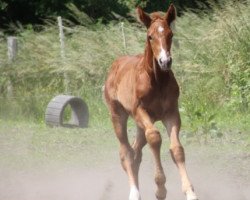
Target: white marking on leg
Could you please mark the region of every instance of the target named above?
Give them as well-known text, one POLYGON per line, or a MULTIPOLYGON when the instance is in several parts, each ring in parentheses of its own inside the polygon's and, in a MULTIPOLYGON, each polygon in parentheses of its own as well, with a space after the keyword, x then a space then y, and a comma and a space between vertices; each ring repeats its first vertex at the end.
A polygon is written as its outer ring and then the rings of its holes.
POLYGON ((136 186, 134 185, 133 184, 130 188, 130 191, 129 200, 140 200, 141 199, 140 196, 139 192, 136 186))
POLYGON ((186 196, 187 200, 198 200, 197 196, 191 188, 190 191, 189 189, 186 193, 186 196))

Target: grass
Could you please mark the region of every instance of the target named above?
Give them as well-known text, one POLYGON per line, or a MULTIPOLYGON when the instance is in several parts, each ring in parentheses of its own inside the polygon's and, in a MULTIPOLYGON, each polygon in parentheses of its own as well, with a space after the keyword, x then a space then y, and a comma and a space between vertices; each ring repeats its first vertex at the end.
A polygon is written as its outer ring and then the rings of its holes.
POLYGON ((186 123, 183 124, 193 133, 204 132, 203 136, 215 126, 224 130, 231 129, 240 129, 249 133, 249 110, 250 93, 249 60, 250 33, 249 14, 249 1, 243 4, 227 1, 222 7, 223 9, 215 7, 211 13, 206 14, 202 13, 198 14, 187 12, 183 17, 178 19, 176 23, 176 34, 179 44, 179 48, 174 48, 174 56, 176 60, 176 69, 181 87, 181 110, 186 123))
MULTIPOLYGON (((0 120, 0 168, 4 169, 6 168, 15 170, 30 169, 51 169, 77 167, 97 167, 107 163, 119 163, 119 145, 111 126, 105 128, 95 127, 91 127, 83 129, 51 128, 35 123, 6 121, 0 120)), ((200 155, 206 155, 204 161, 213 156, 223 153, 227 159, 221 162, 227 162, 233 156, 240 155, 239 159, 248 155, 250 148, 250 138, 248 134, 234 131, 224 133, 222 138, 211 138, 207 146, 201 146, 197 143, 190 140, 182 129, 181 140, 187 152, 187 156, 196 157, 204 157, 200 155)), ((160 126, 158 126, 163 138, 162 149, 161 151, 163 160, 170 160, 169 149, 169 140, 165 130, 160 126)), ((148 145, 144 150, 143 160, 153 160, 148 145)), ((129 125, 128 133, 131 140, 133 139, 135 128, 129 125)))
POLYGON ((16 168, 14 167, 23 168, 28 168, 36 166, 46 166, 51 167, 60 165, 67 166, 93 166, 101 164, 108 157, 111 155, 119 157, 117 151, 113 151, 114 149, 118 149, 118 144, 111 129, 111 128, 102 129, 94 127, 86 129, 49 128, 42 125, 31 123, 20 123, 1 121, 0 124, 0 159, 1 167, 16 168))

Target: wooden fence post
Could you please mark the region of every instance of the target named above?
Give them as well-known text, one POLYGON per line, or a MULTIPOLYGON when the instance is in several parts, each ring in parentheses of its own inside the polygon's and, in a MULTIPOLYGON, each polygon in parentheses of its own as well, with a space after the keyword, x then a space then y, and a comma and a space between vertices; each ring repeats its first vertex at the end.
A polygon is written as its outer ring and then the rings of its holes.
MULTIPOLYGON (((8 59, 9 63, 12 63, 15 59, 17 55, 18 50, 18 46, 17 39, 16 37, 11 36, 7 38, 7 46, 8 52, 7 50, 8 59)), ((10 76, 9 79, 7 82, 7 97, 9 97, 9 98, 13 96, 13 87, 12 83, 10 79, 10 76)))
POLYGON ((17 55, 17 47, 18 49, 17 38, 15 37, 11 36, 7 38, 8 52, 8 56, 9 62, 12 62, 15 58, 17 55))
MULTIPOLYGON (((58 16, 57 18, 59 30, 60 47, 61 51, 59 52, 61 52, 61 56, 64 67, 65 65, 65 49, 64 38, 63 25, 61 16, 58 16)), ((64 80, 65 92, 68 93, 69 91, 69 83, 70 81, 67 73, 65 71, 64 74, 64 80)))
POLYGON ((121 22, 121 28, 123 40, 123 44, 126 54, 127 52, 127 48, 126 39, 124 31, 124 22, 121 22))

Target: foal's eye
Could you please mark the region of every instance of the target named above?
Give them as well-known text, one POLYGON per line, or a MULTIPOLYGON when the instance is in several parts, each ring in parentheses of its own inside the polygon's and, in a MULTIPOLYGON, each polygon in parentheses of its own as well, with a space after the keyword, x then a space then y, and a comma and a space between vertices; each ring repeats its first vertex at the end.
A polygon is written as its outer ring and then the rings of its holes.
POLYGON ((154 39, 153 38, 150 34, 148 37, 148 38, 150 41, 154 39))

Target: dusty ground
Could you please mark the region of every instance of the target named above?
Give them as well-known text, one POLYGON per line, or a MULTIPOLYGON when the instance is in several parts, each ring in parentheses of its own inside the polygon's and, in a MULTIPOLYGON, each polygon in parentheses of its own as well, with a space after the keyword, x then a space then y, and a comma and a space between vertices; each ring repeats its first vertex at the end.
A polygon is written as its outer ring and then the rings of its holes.
MULTIPOLYGON (((9 169, 2 169, 0 172, 0 199, 3 200, 126 200, 128 195, 128 190, 127 179, 119 164, 118 155, 114 154, 112 160, 106 163, 102 163, 101 166, 87 167, 60 167, 54 168, 37 166, 27 170, 9 169)), ((187 167, 196 190, 201 200, 250 200, 250 156, 249 152, 237 154, 232 152, 220 154, 216 151, 212 151, 210 146, 206 151, 206 147, 201 147, 198 153, 199 147, 192 148, 188 146, 187 151, 187 167)), ((175 166, 170 159, 169 155, 165 155, 163 163, 167 176, 168 200, 184 200, 184 196, 181 192, 179 175, 175 166)), ((142 200, 152 200, 156 198, 154 196, 153 169, 152 159, 150 155, 147 156, 142 163, 140 176, 142 200)), ((150 153, 146 149, 146 154, 150 153)))
MULTIPOLYGON (((112 132, 109 128, 68 129, 59 128, 55 129, 48 128, 37 124, 21 123, 14 124, 0 121, 0 200, 127 200, 129 191, 126 175, 120 166, 118 152, 118 143, 112 132)), ((186 151, 187 168, 196 191, 201 200, 250 200, 250 144, 249 133, 242 133, 238 135, 234 133, 223 134, 222 138, 210 141, 208 145, 201 146, 195 143, 189 142, 183 136, 182 140, 186 151)), ((181 191, 181 185, 179 175, 176 166, 174 165, 168 152, 169 141, 167 135, 162 133, 163 138, 162 155, 163 164, 167 178, 167 185, 168 193, 167 200, 185 200, 184 196, 181 191)), ((145 146, 143 160, 140 173, 140 187, 142 200, 155 200, 154 191, 155 185, 153 181, 153 160, 148 147, 145 146)))

